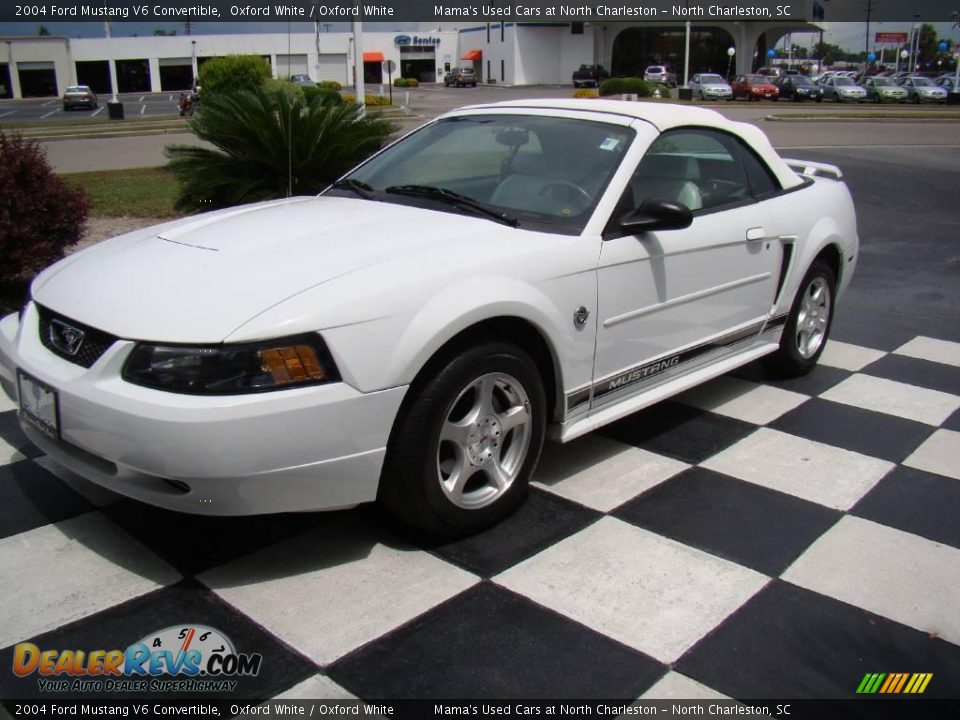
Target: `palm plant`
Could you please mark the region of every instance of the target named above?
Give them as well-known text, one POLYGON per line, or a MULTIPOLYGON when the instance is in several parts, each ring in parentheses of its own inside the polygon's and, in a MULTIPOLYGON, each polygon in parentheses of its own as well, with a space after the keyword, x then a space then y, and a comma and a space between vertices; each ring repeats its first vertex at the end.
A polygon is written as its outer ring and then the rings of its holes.
POLYGON ((382 147, 396 127, 375 115, 363 117, 359 106, 331 102, 330 98, 315 96, 307 103, 302 94, 267 85, 256 89, 220 92, 204 97, 202 110, 190 120, 190 127, 196 136, 217 148, 176 145, 167 146, 164 153, 171 160, 168 166, 180 180, 180 193, 176 203, 176 209, 189 212, 222 208, 239 204, 298 195, 316 194, 355 165, 382 147))

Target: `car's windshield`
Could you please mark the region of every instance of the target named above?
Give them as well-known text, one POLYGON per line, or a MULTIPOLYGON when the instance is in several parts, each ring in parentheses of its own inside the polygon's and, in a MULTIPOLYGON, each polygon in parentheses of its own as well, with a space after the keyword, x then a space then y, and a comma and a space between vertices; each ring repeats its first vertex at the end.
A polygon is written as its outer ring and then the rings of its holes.
POLYGON ((847 77, 836 77, 835 80, 835 85, 840 86, 851 86, 855 85, 854 81, 847 77))
POLYGON ((465 211, 448 195, 452 192, 510 216, 521 227, 569 233, 580 233, 635 135, 634 131, 625 126, 585 120, 534 115, 480 114, 447 118, 426 126, 378 155, 349 175, 348 179, 362 184, 361 191, 342 185, 326 192, 337 194, 366 195, 373 199, 450 211, 465 211), (429 191, 438 188, 447 192, 446 198, 429 191))
POLYGON ((895 84, 887 78, 873 78, 871 83, 875 86, 892 86, 895 84))
POLYGON ((794 85, 799 85, 808 86, 813 84, 809 78, 805 76, 789 76, 789 81, 794 85))
POLYGON ((747 82, 751 84, 769 84, 771 80, 767 77, 762 75, 748 75, 746 78, 747 82))
POLYGON ((934 85, 929 79, 925 78, 921 78, 913 78, 913 83, 915 87, 928 87, 934 85))
POLYGON ((701 84, 726 84, 722 77, 718 75, 711 75, 701 75, 700 80, 701 84))
POLYGON ((645 72, 648 74, 662 74, 666 69, 662 66, 649 66, 645 72))

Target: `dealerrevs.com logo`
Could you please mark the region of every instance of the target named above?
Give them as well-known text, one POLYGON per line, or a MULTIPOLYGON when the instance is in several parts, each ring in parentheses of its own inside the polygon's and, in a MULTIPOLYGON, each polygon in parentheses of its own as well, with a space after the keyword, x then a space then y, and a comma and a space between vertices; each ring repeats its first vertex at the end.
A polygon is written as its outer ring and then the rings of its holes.
POLYGON ((31 643, 19 643, 14 648, 13 673, 22 679, 37 674, 39 691, 45 692, 234 692, 240 678, 258 676, 262 663, 262 655, 258 653, 238 653, 230 639, 218 630, 203 625, 192 624, 169 627, 151 634, 121 650, 42 649, 31 643))

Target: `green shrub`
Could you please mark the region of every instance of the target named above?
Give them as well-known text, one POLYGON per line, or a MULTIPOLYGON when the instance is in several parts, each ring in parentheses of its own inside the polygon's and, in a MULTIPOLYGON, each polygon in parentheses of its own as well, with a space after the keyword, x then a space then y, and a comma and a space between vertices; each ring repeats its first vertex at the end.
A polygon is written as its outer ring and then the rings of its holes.
POLYGON ((664 99, 668 99, 672 97, 671 91, 667 86, 660 84, 653 84, 651 88, 651 93, 650 97, 656 97, 655 93, 658 93, 660 98, 664 99))
POLYGON ((322 80, 317 83, 318 87, 323 88, 330 89, 338 91, 342 90, 342 84, 334 80, 322 80))
POLYGON ((258 55, 232 55, 223 57, 215 57, 204 63, 199 70, 198 82, 205 102, 207 94, 224 91, 243 90, 254 90, 271 77, 271 70, 268 61, 258 55))
POLYGON ((365 102, 367 106, 387 106, 391 104, 389 98, 377 95, 367 94, 365 96, 365 102))
POLYGON ((206 100, 202 111, 190 119, 189 126, 198 138, 216 147, 175 145, 166 147, 165 154, 170 160, 168 166, 177 176, 180 186, 176 207, 182 211, 207 210, 295 195, 311 195, 317 193, 386 143, 395 129, 393 125, 372 113, 361 119, 357 105, 328 105, 318 95, 308 104, 303 97, 259 87, 253 91, 246 90, 216 93, 206 100))
POLYGON ((317 97, 321 98, 320 102, 327 105, 342 105, 344 101, 339 92, 335 89, 322 86, 316 87, 311 87, 307 86, 301 88, 305 100, 309 105, 317 97))
POLYGON ((599 94, 602 97, 606 97, 623 94, 635 94, 641 97, 650 97, 654 89, 652 85, 639 78, 630 77, 626 78, 611 78, 605 81, 600 85, 599 94))
POLYGON ((395 87, 406 88, 414 88, 419 86, 419 81, 415 78, 404 78, 400 77, 394 79, 393 84, 395 87))
POLYGON ((0 133, 0 259, 0 280, 22 279, 63 256, 66 248, 81 239, 89 210, 89 200, 83 191, 70 186, 54 173, 47 160, 44 150, 37 140, 0 133))
POLYGON ((306 98, 305 92, 306 88, 286 80, 268 78, 262 82, 261 87, 270 93, 281 92, 285 93, 291 98, 295 97, 306 98))

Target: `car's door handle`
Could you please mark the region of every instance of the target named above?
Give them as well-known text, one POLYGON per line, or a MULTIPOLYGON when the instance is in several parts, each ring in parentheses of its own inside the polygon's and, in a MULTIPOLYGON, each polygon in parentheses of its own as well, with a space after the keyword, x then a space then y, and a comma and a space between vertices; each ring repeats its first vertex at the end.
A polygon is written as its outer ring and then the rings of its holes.
POLYGON ((746 241, 755 241, 764 239, 767 235, 765 231, 762 227, 754 227, 756 228, 751 228, 746 231, 746 241))

